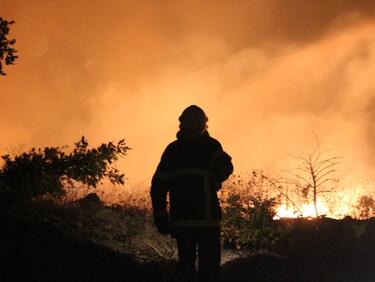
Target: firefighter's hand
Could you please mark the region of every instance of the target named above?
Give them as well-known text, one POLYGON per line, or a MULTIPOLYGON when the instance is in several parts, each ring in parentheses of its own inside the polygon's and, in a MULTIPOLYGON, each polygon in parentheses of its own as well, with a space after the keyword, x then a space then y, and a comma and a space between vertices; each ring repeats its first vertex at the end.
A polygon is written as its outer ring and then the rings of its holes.
POLYGON ((154 221, 156 226, 159 233, 164 235, 169 234, 170 234, 170 228, 169 217, 167 213, 160 215, 154 215, 154 221))

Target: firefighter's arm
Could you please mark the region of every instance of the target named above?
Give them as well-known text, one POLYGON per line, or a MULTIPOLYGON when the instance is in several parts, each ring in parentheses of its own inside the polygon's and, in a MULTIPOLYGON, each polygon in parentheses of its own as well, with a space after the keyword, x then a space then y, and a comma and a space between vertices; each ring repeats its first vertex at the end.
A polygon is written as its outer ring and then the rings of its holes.
POLYGON ((224 151, 223 150, 219 150, 213 154, 212 159, 212 167, 216 182, 217 182, 218 188, 219 190, 221 187, 221 183, 227 179, 229 178, 229 177, 233 172, 233 166, 231 157, 224 151))
POLYGON ((162 159, 158 166, 158 167, 152 179, 151 190, 150 192, 151 196, 154 222, 160 234, 166 234, 170 233, 169 216, 167 210, 167 196, 169 184, 169 175, 165 163, 165 159, 163 156, 162 159))

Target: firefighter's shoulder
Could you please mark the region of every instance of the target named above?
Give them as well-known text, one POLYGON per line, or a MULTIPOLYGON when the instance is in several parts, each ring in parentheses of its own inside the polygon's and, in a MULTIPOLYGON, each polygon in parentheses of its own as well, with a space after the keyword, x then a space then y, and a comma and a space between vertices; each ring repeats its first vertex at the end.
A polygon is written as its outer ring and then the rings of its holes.
POLYGON ((214 150, 215 148, 215 152, 217 150, 222 150, 222 146, 220 142, 216 139, 210 136, 207 136, 207 139, 210 144, 210 147, 211 145, 214 150))
POLYGON ((173 153, 176 149, 178 145, 178 144, 177 140, 174 140, 174 141, 168 144, 165 149, 163 155, 167 155, 173 153))

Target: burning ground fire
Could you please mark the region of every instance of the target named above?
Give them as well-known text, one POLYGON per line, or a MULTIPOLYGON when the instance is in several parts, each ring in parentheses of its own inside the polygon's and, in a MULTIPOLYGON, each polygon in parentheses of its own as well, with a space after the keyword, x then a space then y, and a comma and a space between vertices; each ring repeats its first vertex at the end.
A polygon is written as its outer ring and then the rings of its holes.
MULTIPOLYGON (((342 218, 346 216, 351 216, 358 217, 358 212, 357 207, 361 196, 368 195, 374 195, 374 187, 367 185, 358 186, 351 189, 343 189, 339 191, 332 192, 330 199, 322 200, 317 200, 317 208, 319 216, 325 216, 338 219, 342 218)), ((306 203, 302 204, 297 207, 293 207, 293 205, 283 203, 278 206, 276 211, 276 215, 273 219, 290 218, 296 218, 300 217, 313 218, 317 217, 314 205, 313 203, 306 203)))
MULTIPOLYGON (((310 204, 303 204, 300 210, 300 211, 285 204, 280 205, 277 210, 277 214, 274 219, 287 218, 308 217, 316 217, 315 208, 313 204, 312 203, 310 204)), ((320 212, 322 214, 328 214, 329 210, 329 209, 327 205, 319 201, 318 203, 317 201, 317 208, 320 212)))

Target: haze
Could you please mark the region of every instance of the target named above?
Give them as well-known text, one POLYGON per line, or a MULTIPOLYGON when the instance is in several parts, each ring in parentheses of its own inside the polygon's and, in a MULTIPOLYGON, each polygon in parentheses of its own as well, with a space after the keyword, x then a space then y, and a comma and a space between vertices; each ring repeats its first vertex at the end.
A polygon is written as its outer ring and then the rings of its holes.
POLYGON ((11 37, 16 38, 20 57, 14 66, 5 69, 9 76, 0 77, 0 153, 11 151, 25 143, 25 147, 72 144, 85 134, 93 145, 102 142, 124 138, 132 149, 120 165, 130 182, 149 181, 166 145, 174 140, 178 127, 178 116, 185 107, 195 103, 204 108, 209 118, 209 133, 221 141, 224 147, 232 156, 237 174, 257 168, 276 172, 291 166, 291 156, 298 148, 308 151, 316 144, 312 131, 324 142, 323 146, 342 158, 339 173, 347 185, 375 178, 375 78, 375 1, 318 0, 190 1, 41 1, 0 0, 0 17, 17 21, 12 27, 11 37))

